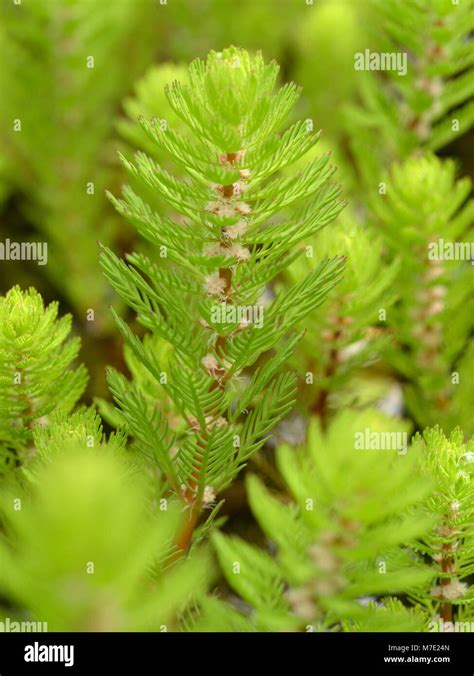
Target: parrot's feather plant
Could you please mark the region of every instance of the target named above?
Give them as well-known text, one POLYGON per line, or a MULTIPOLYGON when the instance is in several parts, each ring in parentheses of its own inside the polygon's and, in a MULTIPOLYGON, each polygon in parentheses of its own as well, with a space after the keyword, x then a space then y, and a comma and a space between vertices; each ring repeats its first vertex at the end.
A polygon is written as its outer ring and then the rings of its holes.
POLYGON ((457 180, 455 164, 450 160, 442 160, 430 155, 423 157, 412 157, 400 164, 393 164, 386 185, 386 194, 377 195, 370 201, 373 211, 373 227, 383 236, 387 257, 401 260, 396 282, 400 300, 386 313, 393 340, 386 344, 386 356, 405 381, 405 404, 421 427, 439 424, 449 433, 458 423, 466 433, 473 433, 472 407, 474 403, 471 379, 473 364, 472 333, 474 326, 474 278, 472 273, 471 244, 474 202, 470 197, 471 183, 467 177, 457 180))
POLYGON ((401 3, 396 0, 370 0, 364 8, 368 11, 376 48, 383 53, 405 55, 407 70, 390 69, 383 73, 359 73, 361 104, 351 104, 346 107, 347 123, 351 146, 362 178, 366 179, 368 188, 377 184, 381 169, 393 160, 402 159, 419 147, 434 150, 440 149, 468 132, 474 123, 474 62, 472 44, 472 31, 474 27, 474 15, 471 2, 447 0, 417 0, 413 2, 401 3), (366 152, 369 146, 373 152, 366 152))
POLYGON ((126 263, 104 247, 101 258, 104 271, 113 286, 152 336, 142 342, 118 315, 114 315, 127 343, 156 386, 161 386, 183 426, 166 420, 142 384, 110 370, 109 382, 123 420, 137 447, 153 459, 161 473, 160 492, 178 499, 188 508, 177 544, 184 551, 190 547, 194 529, 201 512, 226 487, 252 454, 260 449, 278 421, 289 412, 295 397, 295 375, 281 371, 301 334, 292 329, 320 304, 339 278, 344 262, 340 256, 321 262, 288 291, 278 293, 270 303, 263 297, 266 287, 276 275, 304 253, 303 241, 336 217, 345 204, 339 199, 340 189, 330 181, 333 171, 327 153, 308 162, 301 171, 281 177, 276 173, 302 157, 319 140, 309 124, 297 122, 279 134, 298 98, 299 90, 292 82, 275 91, 278 66, 234 47, 221 52, 211 52, 206 61, 194 60, 189 69, 189 85, 175 82, 165 91, 174 113, 186 124, 187 133, 178 133, 160 120, 142 120, 142 125, 157 147, 166 151, 186 175, 178 179, 142 152, 137 153, 133 162, 123 161, 137 183, 160 194, 172 210, 172 217, 157 215, 135 189, 125 188, 122 199, 111 197, 118 210, 127 217, 150 244, 149 255, 130 254, 126 263), (159 350, 153 336, 170 348, 159 350))
POLYGON ((181 627, 181 617, 192 599, 194 604, 205 593, 212 571, 208 554, 196 551, 192 561, 170 563, 175 558, 176 544, 173 537, 183 516, 177 506, 154 505, 155 493, 149 473, 140 456, 127 453, 124 433, 112 434, 106 439, 100 418, 94 410, 81 407, 72 411, 86 384, 87 376, 84 366, 72 367, 80 345, 77 338, 68 339, 71 327, 71 316, 58 317, 58 303, 44 307, 41 296, 32 288, 26 291, 14 286, 0 301, 0 451, 2 488, 0 498, 0 598, 3 631, 5 618, 11 631, 33 622, 49 631, 170 631, 181 627))
POLYGON ((471 581, 474 568, 474 447, 473 441, 465 443, 462 432, 457 428, 447 438, 438 428, 426 429, 423 435, 417 435, 413 442, 413 453, 418 456, 419 471, 434 483, 434 491, 424 500, 423 511, 435 517, 435 527, 419 542, 418 551, 430 560, 437 577, 434 585, 414 593, 414 600, 427 610, 434 623, 449 623, 444 630, 449 631, 454 622, 469 623, 472 631, 474 588, 471 581))
MULTIPOLYGON (((394 430, 394 422, 387 420, 379 413, 368 410, 362 413, 346 412, 336 417, 323 434, 316 419, 311 423, 307 447, 298 452, 288 446, 280 446, 277 457, 279 468, 292 496, 291 502, 272 496, 256 477, 250 476, 247 485, 251 507, 265 534, 278 547, 275 561, 269 554, 236 538, 215 534, 214 539, 225 576, 234 589, 255 609, 253 615, 256 629, 261 631, 298 629, 309 631, 336 630, 346 624, 364 631, 367 622, 374 624, 373 613, 377 611, 376 598, 384 598, 384 609, 378 613, 379 631, 422 631, 423 617, 404 609, 402 605, 387 606, 385 597, 425 586, 434 578, 434 573, 420 561, 416 562, 405 548, 430 530, 432 518, 421 511, 420 502, 428 496, 431 483, 414 476, 415 458, 410 455, 400 456, 396 450, 380 451, 356 447, 357 434, 369 426, 373 431, 394 430)), ((398 422, 399 432, 404 427, 398 422)))
POLYGON ((408 449, 380 450, 356 443, 358 436, 368 428, 375 434, 394 433, 396 425, 376 411, 366 410, 362 413, 347 411, 334 418, 324 435, 316 421, 311 424, 307 447, 298 451, 287 446, 280 447, 277 455, 279 468, 290 490, 291 502, 269 492, 256 477, 248 477, 248 490, 251 507, 263 531, 277 552, 276 557, 236 537, 214 533, 214 541, 224 574, 229 583, 250 607, 250 623, 256 631, 284 630, 321 631, 453 631, 454 622, 471 623, 473 590, 469 580, 473 570, 473 477, 474 457, 471 443, 465 444, 459 428, 447 439, 437 428, 426 430, 423 438, 418 435, 408 449))
POLYGON ((23 291, 18 287, 14 287, 4 297, 0 297, 0 475, 7 469, 22 463, 26 459, 31 448, 35 425, 46 424, 51 415, 57 413, 70 413, 82 394, 87 382, 87 373, 83 366, 72 367, 79 350, 80 344, 79 338, 68 338, 72 320, 70 314, 58 319, 58 303, 53 303, 45 308, 40 294, 33 289, 23 291))

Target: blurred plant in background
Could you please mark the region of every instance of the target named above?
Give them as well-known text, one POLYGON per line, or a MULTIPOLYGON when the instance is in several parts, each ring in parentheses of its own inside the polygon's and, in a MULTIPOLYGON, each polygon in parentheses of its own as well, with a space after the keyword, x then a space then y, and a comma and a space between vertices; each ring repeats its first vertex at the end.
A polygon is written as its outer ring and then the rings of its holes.
POLYGON ((83 444, 68 442, 55 462, 36 468, 33 485, 27 491, 12 488, 2 495, 0 509, 6 535, 0 541, 0 592, 9 598, 11 606, 2 612, 11 622, 32 621, 47 623, 48 631, 171 631, 179 626, 179 619, 193 595, 197 599, 205 590, 210 578, 209 558, 203 553, 196 553, 191 560, 169 565, 173 535, 180 517, 176 507, 152 513, 149 503, 150 491, 144 476, 134 472, 104 447, 100 453, 86 452, 83 444))
POLYGON ((469 241, 474 215, 474 201, 469 198, 471 183, 468 177, 456 180, 456 168, 451 160, 440 161, 436 156, 412 157, 402 164, 393 164, 384 197, 373 198, 373 228, 381 233, 388 257, 401 260, 394 284, 399 296, 398 302, 386 314, 392 337, 386 346, 386 356, 406 384, 404 390, 406 407, 420 427, 437 424, 449 431, 459 423, 467 434, 473 434, 473 417, 474 397, 471 378, 474 367, 473 335, 474 323, 474 282, 469 241))
POLYGON ((382 347, 389 339, 384 330, 387 315, 397 296, 393 286, 399 267, 397 262, 385 266, 382 259, 382 242, 358 224, 350 214, 340 217, 338 224, 331 233, 320 233, 307 247, 307 255, 291 265, 288 275, 296 281, 310 268, 313 254, 331 256, 344 254, 347 258, 344 278, 331 292, 325 305, 325 312, 316 309, 305 323, 306 332, 293 364, 299 373, 300 402, 305 413, 319 417, 324 424, 331 413, 347 406, 364 407, 382 397, 385 389, 378 386, 379 375, 373 365, 381 360, 382 347))
POLYGON ((267 552, 234 537, 214 535, 218 554, 226 579, 254 610, 255 630, 266 631, 297 629, 305 631, 324 631, 345 623, 356 625, 358 631, 422 631, 427 618, 420 612, 414 613, 386 597, 397 592, 412 590, 428 585, 435 575, 421 560, 415 561, 406 548, 433 527, 429 515, 421 515, 419 502, 429 495, 430 483, 415 474, 415 456, 398 457, 396 448, 380 452, 367 448, 355 450, 356 435, 369 426, 373 435, 389 429, 395 434, 403 432, 403 423, 395 424, 379 413, 367 410, 360 414, 348 411, 338 415, 323 435, 316 419, 311 423, 307 447, 298 451, 288 446, 280 447, 277 455, 279 468, 292 496, 291 502, 269 494, 258 479, 250 476, 247 485, 251 507, 263 531, 277 549, 276 560, 267 552), (376 598, 383 598, 382 603, 375 603, 376 598), (235 562, 240 562, 237 573, 235 562))
POLYGON ((347 105, 345 112, 351 147, 361 179, 369 190, 377 185, 381 171, 388 163, 404 158, 418 148, 438 150, 453 142, 467 132, 474 124, 474 63, 472 43, 469 37, 474 24, 471 2, 454 3, 450 0, 423 0, 401 4, 393 0, 368 0, 367 9, 373 48, 385 53, 407 55, 407 73, 401 76, 397 70, 364 73, 360 80, 360 102, 347 105), (372 152, 366 152, 370 145, 372 152))
MULTIPOLYGON (((108 293, 103 279, 97 275, 97 240, 114 241, 118 236, 117 226, 107 208, 104 192, 113 179, 114 151, 109 142, 114 122, 115 108, 132 82, 153 55, 148 26, 150 8, 144 3, 122 0, 107 6, 85 0, 38 0, 32 3, 2 2, 0 41, 3 56, 0 77, 1 90, 8 92, 0 105, 3 180, 25 219, 45 237, 50 249, 46 273, 72 307, 85 328, 100 333, 108 322, 106 309, 108 293), (95 312, 94 321, 85 322, 88 309, 95 312), (143 36, 139 42, 132 41, 136 30, 143 36)), ((17 224, 6 222, 1 230, 12 239, 16 237, 17 224)))

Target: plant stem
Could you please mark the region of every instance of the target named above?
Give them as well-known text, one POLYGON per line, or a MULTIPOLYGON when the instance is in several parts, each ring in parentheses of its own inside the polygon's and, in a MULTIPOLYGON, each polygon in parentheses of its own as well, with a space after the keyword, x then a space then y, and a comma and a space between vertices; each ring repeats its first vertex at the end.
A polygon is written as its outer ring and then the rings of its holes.
MULTIPOLYGON (((188 498, 191 512, 188 517, 184 521, 175 541, 177 549, 172 558, 173 561, 178 559, 187 554, 192 543, 193 534, 200 516, 202 505, 202 499, 196 495, 193 491, 198 489, 200 481, 200 463, 198 460, 191 484, 192 492, 185 491, 185 499, 188 498)), ((223 292, 226 302, 232 302, 232 272, 231 268, 219 268, 219 277, 224 280, 224 287, 223 292)), ((226 344, 226 338, 218 335, 216 340, 215 347, 218 357, 224 359, 226 344)), ((231 199, 234 193, 234 185, 230 184, 221 187, 221 192, 225 199, 231 199)), ((211 391, 217 388, 223 389, 226 386, 223 378, 215 379, 211 386, 211 391)), ((228 163, 233 164, 237 158, 237 154, 233 153, 227 153, 226 158, 228 163)), ((201 429, 202 443, 205 444, 208 431, 207 429, 201 429)), ((221 245, 229 247, 228 241, 222 235, 220 241, 221 245)), ((210 411, 206 413, 211 416, 214 412, 210 411)))

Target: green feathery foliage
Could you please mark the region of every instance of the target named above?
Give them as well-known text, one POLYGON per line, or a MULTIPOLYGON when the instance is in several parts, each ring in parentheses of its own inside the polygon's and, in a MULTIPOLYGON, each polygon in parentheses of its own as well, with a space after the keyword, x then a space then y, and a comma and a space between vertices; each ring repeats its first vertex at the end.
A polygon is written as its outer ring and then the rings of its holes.
POLYGON ((186 136, 157 120, 141 121, 150 138, 186 172, 186 178, 176 178, 142 152, 137 153, 133 163, 124 159, 125 166, 138 183, 157 191, 175 213, 173 218, 156 214, 135 190, 125 187, 122 199, 111 198, 118 210, 136 226, 140 234, 151 244, 147 256, 132 252, 124 263, 105 247, 100 258, 105 274, 116 291, 137 314, 138 322, 154 336, 141 341, 114 312, 122 335, 155 386, 162 388, 185 427, 165 418, 157 402, 138 381, 128 381, 113 369, 109 374, 110 386, 127 427, 139 448, 150 457, 162 473, 163 488, 178 496, 191 511, 178 542, 186 550, 202 507, 212 503, 215 495, 226 487, 252 454, 260 449, 278 421, 289 412, 295 397, 295 375, 280 372, 301 335, 291 330, 322 302, 339 278, 343 267, 341 257, 323 261, 299 282, 266 305, 262 297, 269 282, 305 251, 301 243, 336 217, 344 205, 339 199, 340 189, 330 181, 333 171, 327 154, 314 159, 295 175, 278 176, 278 172, 302 157, 319 139, 304 122, 298 122, 278 134, 299 97, 299 89, 291 82, 274 92, 278 67, 235 47, 221 52, 211 52, 206 62, 195 60, 189 68, 189 85, 175 82, 165 90, 170 106, 186 125, 186 136), (156 347, 155 338, 171 346, 165 353, 166 368, 156 347))
POLYGON ((474 17, 471 2, 456 3, 451 0, 419 0, 403 3, 393 0, 370 0, 367 8, 369 25, 376 31, 375 48, 380 53, 407 55, 407 72, 401 75, 396 67, 377 74, 361 73, 360 82, 361 105, 348 105, 347 110, 347 124, 353 153, 357 159, 359 168, 368 185, 377 185, 380 168, 395 160, 404 158, 419 146, 433 150, 438 150, 467 132, 474 124, 474 82, 472 36, 474 17))
POLYGON ((2 610, 2 621, 8 616, 11 622, 46 622, 48 631, 171 631, 180 628, 180 618, 188 603, 205 591, 212 567, 206 553, 196 552, 191 561, 169 563, 173 535, 181 516, 176 504, 162 511, 150 509, 150 484, 141 473, 135 472, 111 452, 90 453, 82 442, 71 441, 54 463, 41 464, 35 471, 35 484, 26 491, 12 486, 0 499, 0 513, 6 529, 0 540, 0 588, 2 596, 10 598, 11 608, 2 610))
POLYGON ((437 577, 436 583, 425 589, 422 595, 418 590, 413 599, 430 614, 431 622, 439 624, 437 631, 453 631, 449 626, 440 627, 440 623, 469 622, 471 627, 474 616, 472 605, 474 598, 474 587, 471 582, 474 571, 474 439, 465 444, 462 431, 455 429, 448 438, 438 428, 426 430, 422 436, 418 434, 413 443, 413 453, 417 454, 421 472, 428 476, 434 484, 434 489, 424 502, 425 512, 436 517, 435 528, 419 543, 419 550, 424 556, 430 558, 437 577))
POLYGON ((474 212, 474 201, 469 198, 471 184, 468 178, 456 179, 456 169, 452 160, 441 161, 434 156, 414 157, 401 164, 393 164, 384 192, 371 200, 374 229, 382 235, 388 256, 401 260, 395 284, 400 300, 387 312, 387 320, 395 339, 388 344, 387 357, 406 382, 405 393, 406 406, 420 426, 439 424, 448 432, 459 424, 467 434, 473 431, 472 409, 474 404, 471 382, 474 354, 472 335, 474 324, 474 279, 472 273, 472 244, 470 240, 474 212))
POLYGON ((0 299, 0 472, 26 459, 33 437, 35 424, 47 424, 49 417, 56 412, 66 413, 72 410, 84 390, 87 380, 85 367, 72 368, 72 364, 78 353, 80 346, 79 338, 68 339, 71 328, 71 316, 67 315, 57 320, 58 304, 53 302, 45 308, 41 297, 33 288, 23 292, 19 287, 15 287, 0 299))
POLYGON ((216 533, 213 537, 223 572, 228 582, 253 609, 252 618, 256 631, 296 629, 310 631, 338 630, 355 631, 422 631, 428 618, 421 610, 408 609, 387 596, 422 589, 433 580, 435 573, 406 548, 416 546, 418 538, 427 536, 433 526, 434 516, 423 509, 423 501, 428 499, 432 483, 416 471, 416 456, 394 443, 389 450, 366 447, 366 430, 379 439, 383 433, 402 440, 403 424, 387 419, 379 412, 367 410, 361 413, 346 411, 335 417, 324 434, 314 418, 310 426, 307 448, 296 450, 288 446, 279 447, 277 456, 278 466, 291 494, 291 501, 271 495, 256 477, 250 476, 247 485, 249 500, 255 516, 265 535, 270 539, 275 556, 236 537, 216 533))

